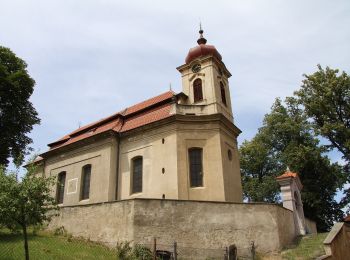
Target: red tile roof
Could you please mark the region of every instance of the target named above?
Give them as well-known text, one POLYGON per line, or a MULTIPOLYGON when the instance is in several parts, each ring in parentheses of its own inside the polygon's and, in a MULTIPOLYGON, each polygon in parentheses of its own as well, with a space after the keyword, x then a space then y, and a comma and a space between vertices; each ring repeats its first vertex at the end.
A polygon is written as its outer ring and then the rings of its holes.
POLYGON ((144 101, 135 105, 132 106, 126 109, 124 115, 129 115, 136 112, 140 111, 146 108, 148 108, 154 105, 163 101, 174 97, 175 95, 175 93, 173 91, 169 91, 162 94, 144 101))
POLYGON ((281 179, 291 177, 295 178, 296 176, 297 178, 297 173, 291 172, 292 171, 287 171, 281 175, 277 177, 277 179, 281 179))
POLYGON ((169 91, 162 94, 137 104, 105 118, 77 129, 69 134, 54 142, 49 144, 50 150, 56 149, 87 138, 110 130, 116 132, 124 132, 149 124, 166 118, 172 115, 169 113, 171 112, 172 100, 175 96, 175 92, 169 91))
POLYGON ((293 172, 291 172, 288 168, 283 174, 277 177, 276 178, 278 183, 281 179, 283 181, 288 179, 289 178, 293 178, 296 182, 297 185, 300 190, 304 187, 303 186, 299 177, 297 173, 293 172))
POLYGON ((170 114, 171 106, 173 106, 169 103, 163 105, 144 112, 140 114, 138 114, 125 120, 123 125, 121 128, 120 132, 124 132, 144 125, 164 119, 172 115, 170 114))

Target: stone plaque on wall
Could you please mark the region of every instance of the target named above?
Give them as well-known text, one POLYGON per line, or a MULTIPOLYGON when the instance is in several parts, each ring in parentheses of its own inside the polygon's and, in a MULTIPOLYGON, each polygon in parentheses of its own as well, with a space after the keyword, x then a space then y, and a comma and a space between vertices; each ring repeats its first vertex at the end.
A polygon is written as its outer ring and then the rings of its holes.
POLYGON ((78 178, 76 178, 68 180, 68 185, 67 194, 72 194, 77 192, 77 188, 78 178))

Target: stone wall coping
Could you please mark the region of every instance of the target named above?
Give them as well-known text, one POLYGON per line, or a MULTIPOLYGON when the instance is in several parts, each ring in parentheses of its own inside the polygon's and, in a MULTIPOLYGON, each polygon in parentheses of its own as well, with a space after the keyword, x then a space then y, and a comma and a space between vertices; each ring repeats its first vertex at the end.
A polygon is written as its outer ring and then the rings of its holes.
POLYGON ((326 245, 331 244, 334 239, 340 231, 342 228, 344 224, 343 222, 338 222, 340 223, 335 223, 331 230, 327 236, 323 243, 326 245))
POLYGON ((86 204, 76 205, 70 205, 60 206, 60 208, 66 208, 83 207, 100 205, 107 204, 122 203, 132 201, 162 201, 171 202, 192 203, 207 203, 218 204, 239 205, 253 205, 272 206, 276 206, 285 210, 293 212, 292 211, 292 210, 286 208, 281 205, 273 203, 261 202, 251 202, 247 203, 243 202, 235 202, 215 201, 194 200, 188 200, 168 199, 147 198, 129 198, 131 199, 117 200, 109 201, 86 204))

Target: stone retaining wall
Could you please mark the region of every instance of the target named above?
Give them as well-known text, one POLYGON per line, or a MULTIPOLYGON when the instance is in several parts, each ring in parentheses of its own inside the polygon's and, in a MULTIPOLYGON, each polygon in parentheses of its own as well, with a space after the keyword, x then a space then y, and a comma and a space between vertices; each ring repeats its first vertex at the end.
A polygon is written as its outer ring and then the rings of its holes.
POLYGON ((237 246, 239 255, 246 255, 251 242, 255 241, 256 251, 264 253, 279 250, 292 243, 295 237, 295 230, 292 211, 274 204, 261 204, 192 201, 145 199, 133 199, 129 200, 80 206, 61 207, 60 216, 54 218, 48 228, 53 229, 63 226, 69 233, 113 246, 119 241, 131 241, 146 244, 152 243, 154 236, 158 239, 159 243, 172 245, 175 240, 180 247, 187 247, 211 249, 223 248, 232 244, 237 246))

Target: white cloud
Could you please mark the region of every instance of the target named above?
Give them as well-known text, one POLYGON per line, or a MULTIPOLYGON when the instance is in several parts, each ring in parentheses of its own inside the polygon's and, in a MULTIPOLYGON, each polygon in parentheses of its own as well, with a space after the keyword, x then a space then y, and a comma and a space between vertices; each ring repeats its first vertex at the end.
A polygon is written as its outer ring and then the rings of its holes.
POLYGON ((299 87, 303 74, 315 71, 318 63, 350 71, 350 32, 348 28, 350 21, 350 1, 257 1, 133 1, 12 1, 1 1, 0 32, 0 44, 9 47, 27 62, 29 71, 37 83, 32 100, 43 122, 33 130, 34 148, 45 151, 45 145, 77 127, 79 122, 85 124, 118 111, 127 106, 167 90, 170 82, 176 91, 181 91, 180 75, 175 68, 183 63, 189 48, 196 44, 198 23, 201 18, 208 43, 214 44, 222 55, 225 63, 233 75, 230 81, 232 98, 236 124, 244 131, 239 141, 252 137, 261 123, 263 115, 268 112, 275 98, 290 95, 299 87))

